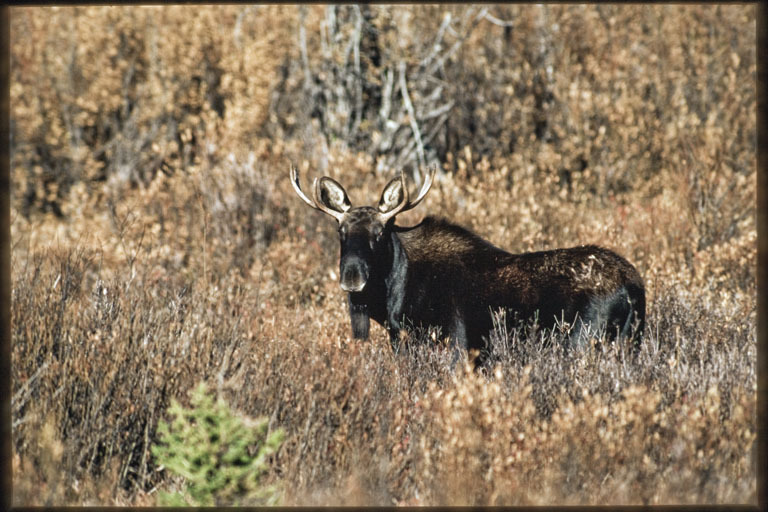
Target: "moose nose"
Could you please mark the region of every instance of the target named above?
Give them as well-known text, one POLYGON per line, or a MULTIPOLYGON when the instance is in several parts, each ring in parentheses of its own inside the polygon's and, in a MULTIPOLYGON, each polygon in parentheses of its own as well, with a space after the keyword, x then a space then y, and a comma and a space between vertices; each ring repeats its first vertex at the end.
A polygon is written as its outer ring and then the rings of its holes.
POLYGON ((366 281, 360 280, 358 283, 352 284, 345 282, 340 283, 342 290, 349 292, 359 292, 365 287, 366 281))
POLYGON ((368 279, 368 272, 364 265, 357 264, 353 264, 349 265, 345 265, 341 273, 340 285, 343 290, 349 292, 360 292, 365 286, 368 279))

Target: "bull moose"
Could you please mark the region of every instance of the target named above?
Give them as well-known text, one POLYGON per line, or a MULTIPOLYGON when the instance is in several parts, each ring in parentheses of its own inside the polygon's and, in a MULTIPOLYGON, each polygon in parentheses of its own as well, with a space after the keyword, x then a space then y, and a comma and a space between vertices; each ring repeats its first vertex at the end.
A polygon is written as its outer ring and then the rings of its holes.
POLYGON ((329 176, 313 180, 313 199, 302 191, 296 169, 291 167, 290 176, 294 190, 305 203, 337 219, 340 242, 340 287, 347 292, 352 331, 355 338, 368 339, 371 317, 388 331, 393 350, 398 351, 402 329, 439 328, 442 335, 447 335, 456 355, 462 350, 482 350, 494 326, 493 313, 501 310, 511 312, 507 317, 524 321, 536 318, 542 329, 564 324, 570 327, 569 344, 581 348, 592 335, 603 333, 610 339, 630 339, 636 349, 639 344, 645 321, 645 291, 641 276, 633 265, 612 251, 593 245, 518 254, 506 252, 466 229, 444 219, 428 216, 415 227, 400 227, 394 222, 397 215, 418 205, 430 190, 435 174, 434 166, 428 173, 416 198, 410 201, 404 173, 393 179, 385 186, 377 205, 353 207, 344 188, 329 176))

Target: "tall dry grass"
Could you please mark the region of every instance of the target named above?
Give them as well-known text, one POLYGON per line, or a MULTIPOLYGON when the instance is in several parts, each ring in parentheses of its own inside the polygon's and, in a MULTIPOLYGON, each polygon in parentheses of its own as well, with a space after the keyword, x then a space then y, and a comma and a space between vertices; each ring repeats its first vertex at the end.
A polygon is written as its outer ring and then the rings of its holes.
POLYGON ((149 455, 158 424, 172 397, 185 404, 188 390, 205 380, 236 408, 286 431, 286 441, 274 457, 267 481, 285 488, 285 504, 451 504, 754 503, 756 416, 754 6, 494 6, 300 7, 277 6, 13 8, 11 25, 12 337, 13 504, 21 505, 86 504, 151 505, 156 490, 176 483, 149 455), (398 222, 412 225, 427 213, 446 216, 513 252, 597 242, 628 257, 645 277, 649 303, 646 339, 635 361, 614 345, 579 354, 563 352, 555 334, 498 331, 490 335, 491 365, 478 372, 451 371, 447 351, 414 333, 401 357, 392 354, 385 331, 374 325, 370 342, 351 340, 344 295, 337 284, 337 242, 332 223, 297 199, 286 179, 290 162, 306 173, 327 173, 346 185, 355 204, 372 202, 399 165, 410 171, 420 162, 440 161, 441 172, 425 202, 398 222), (388 77, 397 77, 402 65, 414 116, 388 77), (449 103, 448 117, 433 112, 449 103), (423 134, 420 151, 413 121, 423 134))

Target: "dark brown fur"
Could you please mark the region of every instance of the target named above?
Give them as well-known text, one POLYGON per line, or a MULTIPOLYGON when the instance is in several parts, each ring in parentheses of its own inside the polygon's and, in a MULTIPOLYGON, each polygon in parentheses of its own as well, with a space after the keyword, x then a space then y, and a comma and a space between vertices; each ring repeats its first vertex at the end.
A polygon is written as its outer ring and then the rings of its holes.
MULTIPOLYGON (((434 325, 447 326, 451 321, 424 312, 455 309, 463 312, 468 348, 482 349, 482 338, 487 336, 493 326, 490 312, 504 308, 524 322, 537 314, 540 327, 551 327, 559 320, 581 328, 580 322, 598 323, 606 327, 608 336, 622 335, 626 337, 642 332, 645 312, 644 286, 637 270, 623 258, 611 251, 597 246, 587 246, 519 254, 511 254, 491 244, 465 229, 442 219, 427 217, 423 222, 412 228, 395 227, 395 231, 408 256, 409 264, 407 296, 420 298, 421 307, 409 307, 411 317, 429 317, 434 325), (632 302, 629 310, 618 317, 610 311, 613 302, 621 299, 623 294, 632 302), (430 297, 422 296, 421 290, 430 290, 430 297), (452 297, 453 305, 446 304, 446 297, 452 297)), ((622 311, 621 304, 613 308, 622 311)), ((585 340, 574 337, 575 342, 585 340)))

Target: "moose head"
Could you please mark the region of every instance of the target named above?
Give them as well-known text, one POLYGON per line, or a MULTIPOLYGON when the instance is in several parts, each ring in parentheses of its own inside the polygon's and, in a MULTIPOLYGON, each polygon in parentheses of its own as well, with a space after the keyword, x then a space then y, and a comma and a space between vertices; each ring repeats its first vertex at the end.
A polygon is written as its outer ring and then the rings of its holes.
POLYGON ((359 292, 364 289, 377 262, 388 255, 388 241, 396 215, 413 208, 422 201, 430 189, 435 175, 435 167, 430 169, 418 195, 414 200, 410 200, 404 173, 393 179, 385 186, 376 207, 368 206, 353 207, 345 190, 338 182, 328 177, 315 178, 312 189, 313 197, 309 197, 302 191, 296 169, 292 167, 290 172, 291 182, 295 191, 308 205, 329 215, 337 221, 341 247, 340 268, 340 285, 343 290, 349 292, 359 292))

